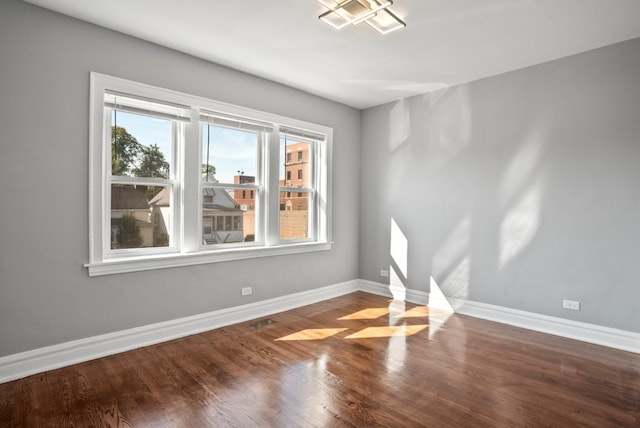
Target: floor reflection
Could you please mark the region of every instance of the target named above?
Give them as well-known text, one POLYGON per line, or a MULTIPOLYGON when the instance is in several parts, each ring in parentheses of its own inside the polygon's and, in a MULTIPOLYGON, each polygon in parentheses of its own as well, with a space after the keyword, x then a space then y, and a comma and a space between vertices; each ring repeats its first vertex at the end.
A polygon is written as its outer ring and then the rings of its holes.
POLYGON ((419 333, 428 328, 428 324, 423 322, 417 323, 419 319, 428 320, 430 312, 427 306, 415 306, 406 311, 406 304, 403 300, 390 300, 388 307, 370 307, 336 318, 336 324, 341 323, 348 327, 328 326, 324 328, 302 329, 275 339, 277 341, 297 341, 320 340, 337 337, 345 339, 363 339, 380 338, 403 337, 412 336, 419 333), (369 326, 362 329, 361 323, 347 323, 353 321, 368 321, 366 320, 377 321, 382 325, 369 326), (409 325, 406 320, 412 320, 409 325))
POLYGON ((0 426, 282 426, 308 427, 323 426, 637 426, 640 368, 636 355, 449 313, 440 309, 414 305, 362 293, 353 294, 270 316, 272 323, 247 322, 57 370, 0 385, 0 422, 0 426), (440 327, 432 334, 434 324, 440 327))

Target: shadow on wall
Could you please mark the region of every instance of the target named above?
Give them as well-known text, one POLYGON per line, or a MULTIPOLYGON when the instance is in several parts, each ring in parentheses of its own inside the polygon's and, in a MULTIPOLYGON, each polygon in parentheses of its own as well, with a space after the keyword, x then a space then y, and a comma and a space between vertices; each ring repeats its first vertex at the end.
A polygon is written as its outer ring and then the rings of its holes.
MULTIPOLYGON (((578 105, 567 92, 559 104, 555 93, 541 84, 530 89, 527 97, 507 85, 501 87, 485 82, 477 82, 399 101, 388 107, 388 161, 380 182, 390 218, 386 218, 389 239, 390 289, 399 298, 406 288, 428 291, 438 286, 446 296, 472 300, 541 313, 568 316, 560 310, 561 298, 584 299, 601 292, 601 285, 587 272, 591 270, 615 275, 616 258, 598 244, 620 237, 622 229, 639 231, 630 212, 613 211, 624 224, 611 224, 605 220, 611 210, 601 205, 603 198, 616 207, 626 205, 638 214, 638 191, 629 189, 628 179, 639 176, 624 153, 638 160, 638 148, 633 149, 633 139, 601 143, 604 135, 617 133, 603 128, 602 119, 607 114, 595 103, 584 108, 584 95, 578 105), (591 121, 596 115, 601 121, 591 121), (566 114, 572 107, 575 113, 566 114)), ((568 314, 579 318, 583 314, 568 314)))
POLYGON ((465 85, 397 102, 390 111, 390 175, 389 179, 392 217, 390 223, 391 289, 396 291, 406 287, 420 289, 425 287, 425 279, 442 290, 444 295, 464 299, 472 298, 473 281, 493 277, 492 282, 524 251, 534 238, 538 227, 541 196, 544 189, 544 173, 539 169, 540 154, 545 140, 537 121, 528 113, 529 129, 509 130, 493 133, 486 130, 480 134, 476 121, 485 119, 492 112, 486 110, 476 119, 469 87, 465 85))

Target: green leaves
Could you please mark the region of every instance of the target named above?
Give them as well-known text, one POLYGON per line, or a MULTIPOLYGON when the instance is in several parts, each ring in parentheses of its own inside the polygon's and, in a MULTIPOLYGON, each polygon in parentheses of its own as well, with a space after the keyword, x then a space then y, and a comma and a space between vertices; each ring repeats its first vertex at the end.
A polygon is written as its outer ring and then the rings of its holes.
POLYGON ((120 248, 137 248, 141 247, 143 240, 141 233, 140 227, 137 222, 135 215, 132 213, 125 213, 121 218, 119 224, 119 231, 117 239, 120 248))
POLYGON ((142 148, 141 160, 138 167, 133 170, 136 177, 169 178, 169 164, 165 159, 164 155, 156 144, 153 144, 142 148))
POLYGON ((131 175, 132 169, 143 150, 143 146, 138 142, 136 138, 131 135, 122 127, 112 126, 111 138, 112 138, 111 150, 112 160, 112 175, 119 176, 126 176, 131 175))
POLYGON ((146 146, 139 143, 135 137, 128 133, 125 128, 117 126, 112 126, 112 142, 111 146, 112 164, 112 175, 117 176, 126 176, 160 178, 169 178, 170 170, 170 166, 157 144, 146 146))

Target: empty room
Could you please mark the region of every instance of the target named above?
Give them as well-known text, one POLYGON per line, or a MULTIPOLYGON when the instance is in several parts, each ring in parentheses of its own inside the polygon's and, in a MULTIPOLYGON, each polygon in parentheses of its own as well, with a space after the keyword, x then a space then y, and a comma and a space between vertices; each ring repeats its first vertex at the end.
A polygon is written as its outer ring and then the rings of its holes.
POLYGON ((640 427, 640 3, 636 0, 426 0, 136 1, 114 0, 1 0, 0 11, 0 427, 640 427))

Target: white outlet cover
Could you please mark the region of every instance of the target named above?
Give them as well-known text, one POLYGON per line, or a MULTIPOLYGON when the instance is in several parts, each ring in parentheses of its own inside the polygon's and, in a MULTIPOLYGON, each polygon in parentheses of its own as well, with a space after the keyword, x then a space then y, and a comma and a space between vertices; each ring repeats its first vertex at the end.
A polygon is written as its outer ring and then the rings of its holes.
POLYGON ((579 311, 580 309, 580 302, 578 301, 576 301, 564 299, 563 302, 563 308, 566 309, 575 310, 579 311))

